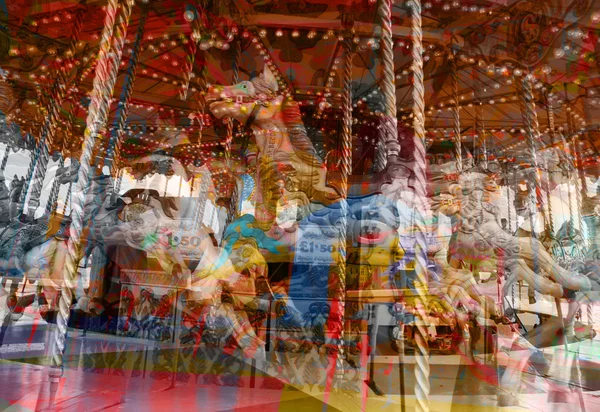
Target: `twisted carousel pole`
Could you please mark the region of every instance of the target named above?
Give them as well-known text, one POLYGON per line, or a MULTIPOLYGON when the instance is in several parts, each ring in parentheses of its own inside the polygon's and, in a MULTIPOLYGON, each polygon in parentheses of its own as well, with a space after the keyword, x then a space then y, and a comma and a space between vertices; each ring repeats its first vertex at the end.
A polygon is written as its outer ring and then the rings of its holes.
POLYGON ((397 123, 396 88, 395 83, 394 60, 393 42, 392 35, 392 0, 381 0, 377 10, 381 26, 381 43, 382 69, 382 75, 383 79, 381 87, 384 96, 385 104, 385 112, 386 122, 384 125, 383 138, 378 145, 375 156, 375 171, 381 171, 386 167, 389 155, 398 156, 400 151, 400 146, 398 142, 397 123))
POLYGON ((426 229, 424 219, 426 214, 427 194, 425 124, 425 108, 422 35, 421 0, 411 0, 407 3, 411 9, 411 17, 413 73, 413 88, 412 92, 413 102, 414 152, 414 180, 413 185, 418 204, 419 210, 415 217, 414 233, 415 239, 415 272, 417 278, 415 282, 415 308, 417 312, 415 340, 416 344, 415 371, 414 369, 415 379, 416 411, 428 411, 430 406, 429 399, 430 391, 429 376, 430 372, 429 361, 428 334, 426 328, 427 317, 425 313, 426 303, 426 296, 428 292, 426 229))
POLYGON ((9 158, 11 147, 10 149, 10 145, 7 141, 6 146, 6 147, 1 164, 0 165, 0 171, 4 172, 6 168, 9 158))
MULTIPOLYGON (((56 211, 58 198, 61 186, 59 179, 57 179, 55 174, 50 195, 46 205, 45 213, 49 214, 56 211)), ((69 104, 69 110, 67 114, 67 120, 69 127, 69 131, 72 136, 74 127, 76 123, 76 117, 74 114, 76 111, 76 107, 73 98, 71 98, 69 104)), ((60 155, 59 168, 63 168, 65 160, 65 150, 67 147, 67 139, 64 137, 62 144, 62 149, 60 155)), ((76 73, 74 85, 73 89, 77 89, 83 79, 82 73, 85 67, 81 66, 76 73)))
MULTIPOLYGON (((543 89, 546 105, 547 114, 548 120, 549 133, 550 141, 550 146, 554 149, 555 141, 555 122, 554 111, 549 98, 549 90, 545 88, 543 89)), ((548 186, 546 192, 547 196, 548 220, 548 227, 552 235, 552 238, 554 238, 555 230, 554 232, 553 212, 551 202, 551 196, 549 184, 551 182, 548 182, 548 186)), ((551 173, 548 169, 547 174, 551 173)), ((550 175, 548 175, 548 179, 550 180, 550 175)))
POLYGON ((348 178, 352 172, 352 91, 353 49, 350 31, 354 23, 353 16, 351 10, 346 10, 342 16, 342 24, 344 28, 344 38, 341 44, 342 48, 343 70, 342 111, 342 141, 340 171, 340 195, 341 215, 338 254, 338 259, 339 274, 337 288, 337 311, 339 315, 337 355, 336 365, 338 383, 341 388, 344 376, 345 338, 344 334, 345 328, 345 299, 347 279, 347 269, 346 265, 347 251, 347 237, 348 215, 349 211, 347 202, 348 190, 348 178))
POLYGON ((59 301, 59 309, 52 347, 51 365, 49 372, 51 385, 49 403, 53 405, 59 379, 62 374, 63 362, 62 358, 64 351, 71 304, 73 299, 73 291, 76 286, 76 279, 78 272, 78 264, 81 257, 81 238, 84 221, 83 211, 85 200, 85 191, 90 181, 90 165, 97 141, 101 138, 101 131, 105 126, 115 83, 117 79, 126 31, 131 13, 133 2, 128 1, 108 0, 106 7, 106 13, 101 41, 98 54, 98 62, 91 95, 91 102, 86 123, 87 123, 78 172, 78 178, 72 195, 70 236, 67 244, 68 252, 63 274, 64 278, 59 301))
MULTIPOLYGON (((541 183, 539 171, 536 142, 539 138, 539 124, 535 107, 535 103, 532 84, 533 79, 531 75, 526 75, 520 83, 520 102, 521 110, 527 136, 527 149, 533 172, 533 187, 529 187, 531 205, 544 204, 543 198, 541 192, 541 183)), ((537 238, 537 234, 535 233, 533 213, 531 210, 530 214, 532 227, 531 228, 532 237, 537 238)), ((547 221, 543 207, 541 211, 545 226, 547 221)))
MULTIPOLYGON (((61 185, 59 180, 55 174, 53 185, 46 205, 45 212, 47 215, 56 210, 57 202, 60 189, 61 185)), ((61 153, 59 161, 59 169, 64 167, 64 157, 61 153)))
MULTIPOLYGON (((572 136, 572 140, 571 144, 573 149, 572 154, 574 158, 577 172, 573 179, 575 190, 575 195, 577 206, 577 218, 583 242, 584 248, 586 244, 586 238, 583 232, 584 227, 582 213, 583 209, 582 198, 582 194, 587 196, 587 184, 585 178, 579 146, 579 137, 574 127, 570 101, 567 91, 567 84, 564 84, 566 112, 567 122, 569 136, 572 136)), ((573 235, 574 233, 574 228, 572 227, 573 235)))
MULTIPOLYGON (((532 177, 528 178, 526 183, 528 188, 530 205, 529 210, 529 216, 531 228, 533 259, 533 269, 535 273, 539 273, 538 244, 534 241, 539 238, 535 230, 535 219, 538 202, 541 207, 540 211, 542 215, 545 229, 547 227, 543 204, 544 204, 541 189, 541 182, 538 163, 536 142, 539 138, 539 124, 536 111, 532 83, 534 79, 532 75, 528 73, 518 85, 520 86, 520 104, 521 112, 527 136, 527 142, 528 156, 531 163, 532 177)), ((535 296, 534 285, 529 284, 528 295, 530 304, 535 302, 535 296)))
MULTIPOLYGON (((202 144, 201 146, 202 136, 202 131, 204 124, 205 101, 205 96, 207 85, 207 71, 205 65, 205 61, 203 61, 203 65, 199 78, 199 89, 196 95, 196 100, 199 113, 202 116, 199 120, 199 125, 198 152, 201 156, 202 144)), ((195 203, 193 215, 194 217, 194 228, 197 229, 202 227, 204 215, 204 208, 205 204, 201 201, 203 193, 207 193, 208 187, 207 179, 204 172, 200 181, 197 199, 195 203)))
MULTIPOLYGON (((192 27, 190 38, 185 42, 184 47, 186 58, 185 64, 183 66, 183 81, 179 93, 180 99, 187 102, 190 83, 193 73, 197 48, 197 38, 199 38, 199 34, 196 30, 197 23, 189 25, 192 27)), ((196 8, 193 12, 193 16, 194 22, 197 22, 199 18, 196 8)))
MULTIPOLYGON (((227 127, 225 143, 225 157, 227 170, 231 173, 231 148, 233 139, 234 129, 234 123, 232 118, 227 119, 227 127)), ((239 80, 239 67, 241 55, 241 42, 238 40, 236 40, 234 46, 234 56, 232 64, 232 84, 237 84, 239 80)), ((232 175, 230 178, 234 178, 232 175)))
MULTIPOLYGON (((25 180, 25 186, 21 193, 19 212, 23 212, 25 208, 25 204, 29 195, 29 207, 27 212, 30 216, 34 215, 39 203, 49 158, 49 152, 52 145, 56 128, 56 124, 60 118, 60 113, 67 91, 69 80, 67 66, 65 63, 65 68, 57 68, 55 72, 55 80, 51 90, 46 119, 42 127, 39 141, 34 151, 25 180)), ((72 62, 73 51, 77 43, 83 26, 83 22, 85 15, 83 9, 77 9, 75 18, 73 31, 71 35, 68 49, 71 53, 68 58, 67 62, 72 62)))
POLYGON ((455 152, 457 173, 461 174, 463 170, 462 153, 462 141, 460 125, 460 113, 458 75, 458 71, 455 53, 451 49, 449 57, 452 77, 452 87, 453 105, 452 109, 455 144, 454 142, 455 152))
MULTIPOLYGON (((131 98, 133 92, 139 60, 139 56, 142 46, 144 33, 149 11, 149 9, 146 5, 142 10, 134 42, 132 49, 131 56, 127 70, 112 128, 106 154, 105 165, 108 166, 110 174, 113 175, 113 170, 115 165, 119 166, 121 146, 125 129, 125 125, 128 117, 131 98)), ((115 182, 115 192, 120 189, 115 182)))

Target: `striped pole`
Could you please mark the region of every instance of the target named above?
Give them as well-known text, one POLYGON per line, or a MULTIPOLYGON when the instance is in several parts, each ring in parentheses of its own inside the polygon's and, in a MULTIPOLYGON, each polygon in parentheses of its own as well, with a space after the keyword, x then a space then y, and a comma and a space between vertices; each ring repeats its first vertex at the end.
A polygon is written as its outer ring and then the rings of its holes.
POLYGON ((197 39, 199 24, 199 18, 197 9, 194 9, 193 24, 191 24, 191 31, 190 38, 185 40, 184 47, 186 60, 183 66, 183 74, 182 72, 183 79, 179 93, 180 99, 187 102, 190 83, 193 73, 197 48, 197 39))
POLYGON ((381 0, 377 12, 381 23, 381 37, 382 75, 382 90, 385 100, 385 118, 386 122, 383 126, 383 142, 380 143, 376 151, 375 164, 375 171, 383 170, 386 166, 390 156, 398 156, 400 152, 400 146, 398 142, 397 125, 396 89, 395 82, 392 22, 392 0, 381 0))
MULTIPOLYGON (((60 186, 59 180, 55 174, 52 188, 46 206, 45 213, 48 214, 56 210, 57 201, 61 185, 60 186)), ((59 168, 64 167, 64 158, 62 153, 59 160, 59 168)))
POLYGON ((348 219, 349 212, 347 203, 348 187, 348 179, 352 171, 352 70, 353 66, 352 62, 353 56, 352 43, 349 31, 350 23, 342 40, 343 60, 344 64, 343 71, 342 112, 342 142, 340 176, 340 184, 339 188, 341 207, 340 233, 338 251, 338 259, 339 274, 336 295, 337 311, 339 318, 339 323, 336 327, 336 334, 338 338, 336 366, 338 386, 342 386, 344 374, 345 342, 344 338, 345 324, 345 298, 347 279, 347 269, 346 264, 347 252, 346 248, 348 219))
MULTIPOLYGON (((225 153, 226 167, 231 174, 231 149, 233 137, 234 129, 234 124, 233 119, 229 118, 227 121, 227 129, 225 143, 225 153)), ((239 67, 241 55, 241 43, 238 39, 234 45, 235 49, 235 53, 232 65, 232 84, 237 84, 239 80, 239 67)))
MULTIPOLYGON (((30 216, 34 215, 39 203, 49 158, 49 152, 52 145, 56 129, 56 125, 60 118, 60 112, 65 98, 67 94, 67 89, 69 81, 68 74, 68 63, 73 62, 72 53, 68 58, 63 68, 57 68, 55 71, 55 80, 51 91, 46 118, 42 127, 39 141, 35 148, 25 180, 25 186, 21 193, 19 214, 24 211, 25 205, 29 195, 29 207, 27 212, 30 216)), ((83 24, 83 20, 85 16, 84 9, 80 8, 76 12, 73 31, 70 37, 69 48, 72 52, 76 46, 83 24)))
MULTIPOLYGON (((536 111, 532 85, 532 79, 531 75, 527 75, 520 83, 520 105, 524 124, 527 135, 527 146, 529 158, 533 170, 532 179, 533 186, 529 189, 530 195, 530 201, 532 205, 544 204, 544 200, 542 196, 541 189, 536 142, 539 138, 539 125, 536 111)), ((534 220, 532 216, 532 237, 537 237, 534 228, 534 220)), ((541 213, 545 223, 547 220, 542 206, 541 213)), ((533 209, 538 210, 537 206, 533 209)))
POLYGON ((113 173, 115 164, 120 164, 120 151, 124 133, 125 125, 128 117, 130 102, 136 77, 139 60, 139 55, 141 50, 145 29, 145 25, 148 17, 149 9, 146 5, 142 10, 132 50, 130 59, 120 97, 111 132, 105 160, 105 165, 107 165, 111 174, 113 173))
POLYGON ((0 165, 0 171, 4 172, 6 168, 8 161, 10 153, 10 148, 11 150, 9 143, 6 143, 6 147, 1 164, 0 165))
MULTIPOLYGON (((545 87, 544 92, 548 121, 549 132, 550 142, 550 146, 554 151, 555 139, 555 121, 553 108, 550 101, 549 96, 549 92, 545 87)), ((550 231, 553 239, 555 234, 553 220, 553 213, 551 201, 551 196, 549 182, 546 192, 547 196, 548 218, 548 227, 550 231)), ((551 171, 547 170, 548 175, 548 179, 550 179, 550 172, 551 171)))
POLYGON ((412 92, 413 102, 413 122, 415 147, 414 152, 414 188, 419 210, 416 214, 413 232, 415 239, 415 272, 417 278, 415 282, 415 308, 417 312, 415 336, 416 352, 414 373, 416 382, 415 388, 416 402, 416 410, 420 412, 429 411, 430 403, 429 399, 430 393, 429 374, 430 376, 429 356, 426 307, 426 296, 428 292, 427 255, 426 228, 424 220, 426 213, 427 194, 425 124, 425 109, 422 32, 421 0, 410 0, 408 4, 411 9, 411 26, 413 45, 412 51, 413 67, 413 88, 412 92))
POLYGON ((579 137, 576 133, 571 110, 570 103, 567 93, 567 86, 565 83, 565 98, 567 122, 569 135, 572 136, 572 153, 575 160, 575 164, 578 174, 575 175, 573 179, 575 191, 575 197, 577 205, 577 217, 579 226, 583 241, 584 248, 587 240, 583 232, 583 221, 582 212, 583 208, 582 201, 582 193, 587 195, 587 186, 585 178, 585 174, 583 169, 581 156, 579 148, 579 137))
MULTIPOLYGON (((132 8, 132 2, 126 1, 121 3, 117 0, 108 0, 106 7, 106 13, 98 56, 98 62, 91 95, 91 100, 78 172, 78 178, 72 194, 70 236, 67 244, 68 252, 63 275, 63 285, 61 289, 57 319, 57 326, 54 335, 50 373, 52 379, 56 379, 56 375, 61 373, 63 362, 62 358, 64 351, 71 304, 78 274, 78 264, 81 257, 81 238, 84 222, 85 190, 89 187, 90 177, 90 164, 92 160, 97 140, 101 138, 100 132, 106 124, 108 112, 115 83, 117 78, 124 40, 128 23, 132 8)), ((52 405, 55 394, 51 393, 50 400, 52 405)))
POLYGON ((458 173, 462 173, 463 169, 462 154, 462 141, 460 123, 460 114, 458 76, 458 71, 456 57, 451 49, 449 58, 452 78, 452 88, 453 104, 452 110, 454 131, 456 166, 458 173))

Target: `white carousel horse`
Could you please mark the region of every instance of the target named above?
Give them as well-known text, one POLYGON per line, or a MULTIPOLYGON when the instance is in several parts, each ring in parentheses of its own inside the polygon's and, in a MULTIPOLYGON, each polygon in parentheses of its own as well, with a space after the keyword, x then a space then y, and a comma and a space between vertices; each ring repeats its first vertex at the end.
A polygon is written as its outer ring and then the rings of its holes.
MULTIPOLYGON (((40 313, 45 313, 56 310, 60 291, 64 284, 64 270, 68 254, 67 241, 69 234, 69 219, 55 213, 44 216, 31 222, 23 223, 16 219, 3 231, 0 237, 2 254, 0 261, 0 266, 5 274, 17 277, 32 282, 37 282, 43 293, 43 297, 47 303, 40 306, 40 313)), ((99 207, 96 199, 105 195, 111 183, 110 179, 101 175, 96 175, 92 178, 90 188, 85 199, 85 207, 91 216, 96 214, 99 207)), ((0 344, 11 318, 21 316, 25 308, 34 302, 36 295, 26 295, 17 299, 15 295, 10 305, 8 314, 3 324, 1 333, 0 344)), ((87 228, 82 235, 84 249, 95 240, 87 228)), ((18 197, 15 192, 14 198, 18 203, 18 197)), ((15 188, 22 187, 15 184, 15 188)))
MULTIPOLYGON (((597 287, 596 283, 576 272, 566 270, 558 265, 540 242, 536 238, 515 237, 507 233, 500 227, 498 209, 492 204, 500 192, 493 176, 478 172, 467 172, 462 174, 456 184, 451 184, 449 190, 450 196, 439 195, 434 198, 435 205, 441 212, 456 216, 456 231, 450 243, 450 265, 459 270, 464 263, 485 268, 489 272, 506 270, 507 279, 504 283, 503 293, 505 297, 511 284, 517 280, 524 280, 539 292, 559 299, 563 297, 566 289, 587 293, 597 287)), ((523 369, 531 356, 537 349, 529 342, 535 342, 538 346, 542 345, 557 344, 563 336, 562 325, 547 322, 525 337, 517 333, 508 332, 514 343, 510 349, 508 369, 500 381, 500 386, 507 390, 509 395, 499 395, 499 405, 514 405, 523 369)), ((565 392, 563 387, 551 385, 553 392, 565 392)), ((565 322, 569 322, 574 313, 569 313, 565 322)))

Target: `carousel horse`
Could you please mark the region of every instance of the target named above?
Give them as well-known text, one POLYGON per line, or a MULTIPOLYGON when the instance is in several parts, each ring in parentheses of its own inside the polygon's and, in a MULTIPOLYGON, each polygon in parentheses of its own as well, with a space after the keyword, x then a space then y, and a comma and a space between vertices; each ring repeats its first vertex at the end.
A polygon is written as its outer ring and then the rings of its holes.
POLYGON ((9 209, 10 203, 10 192, 7 186, 6 186, 4 174, 0 171, 0 227, 4 227, 10 223, 10 213, 9 209))
MULTIPOLYGON (((320 240, 323 246, 335 251, 340 241, 338 228, 342 219, 342 209, 339 195, 335 189, 336 177, 325 169, 306 133, 298 104, 290 99, 277 95, 278 84, 267 67, 260 77, 231 86, 215 86, 208 91, 207 98, 211 112, 218 118, 230 117, 253 129, 258 154, 251 155, 250 166, 255 165, 257 187, 254 193, 255 215, 244 215, 234 220, 227 228, 223 237, 225 250, 231 250, 239 244, 251 243, 267 262, 296 262, 291 275, 273 285, 273 291, 278 298, 277 304, 285 315, 278 319, 278 332, 285 333, 284 328, 292 329, 296 336, 310 336, 313 341, 333 342, 332 337, 325 337, 329 332, 323 325, 333 324, 326 316, 333 310, 326 302, 322 308, 312 307, 306 312, 304 321, 300 321, 292 303, 299 307, 307 292, 314 287, 316 293, 326 298, 337 291, 335 271, 336 252, 328 252, 319 257, 321 265, 302 264, 302 253, 310 253, 310 242, 303 243, 300 236, 309 236, 320 240)), ((398 245, 393 246, 395 229, 383 218, 367 219, 367 215, 357 211, 363 208, 374 216, 384 213, 385 207, 376 208, 376 193, 396 199, 401 190, 407 192, 411 173, 407 166, 397 161, 390 161, 387 168, 374 175, 349 177, 349 204, 355 204, 353 214, 358 217, 350 223, 349 235, 354 236, 355 225, 380 234, 369 240, 372 235, 359 236, 366 245, 367 240, 377 247, 367 253, 373 266, 379 266, 376 273, 384 273, 396 257, 398 245), (366 224, 359 224, 363 218, 366 224)), ((362 311, 359 307, 351 309, 357 313, 362 311)), ((298 347, 291 350, 305 350, 298 347)))
MULTIPOLYGON (((90 229, 93 238, 102 242, 101 246, 94 249, 94 259, 99 258, 98 268, 103 268, 109 260, 122 269, 149 265, 149 258, 154 258, 158 263, 158 269, 172 278, 172 283, 183 284, 187 288, 185 302, 193 307, 210 307, 210 317, 217 317, 230 326, 234 339, 246 354, 255 354, 264 344, 249 325, 248 317, 244 309, 256 299, 255 282, 259 281, 255 269, 258 265, 253 262, 252 267, 245 267, 241 259, 237 258, 239 245, 234 248, 231 261, 229 254, 216 247, 208 233, 202 227, 182 229, 182 225, 187 227, 193 219, 192 213, 195 209, 192 204, 182 208, 174 199, 161 196, 154 189, 131 189, 114 200, 105 199, 98 202, 100 207, 91 222, 90 229), (192 239, 191 246, 186 248, 182 242, 183 238, 192 239), (195 252, 192 257, 185 254, 191 248, 195 252), (224 293, 228 294, 228 299, 221 299, 224 293)), ((150 289, 136 299, 129 295, 130 291, 125 289, 116 292, 105 288, 107 273, 93 270, 88 293, 78 301, 78 308, 98 314, 102 311, 104 304, 120 304, 120 317, 125 318, 122 327, 127 334, 135 334, 137 330, 154 330, 159 323, 156 311, 163 313, 150 289)), ((181 310, 189 315, 191 310, 185 306, 181 310)), ((253 257, 252 261, 256 262, 260 255, 253 257)), ((96 195, 95 199, 103 199, 96 195)))
POLYGON ((249 165, 256 167, 256 180, 257 188, 255 192, 256 216, 255 225, 265 231, 271 230, 276 218, 278 201, 283 197, 293 198, 299 202, 299 208, 306 208, 312 201, 327 205, 339 200, 339 194, 335 189, 327 185, 327 171, 309 139, 301 119, 299 106, 296 102, 277 93, 279 89, 277 81, 266 65, 262 75, 232 86, 214 86, 209 89, 206 100, 213 115, 219 119, 230 117, 253 129, 258 153, 249 155, 249 165))
POLYGON ((498 264, 498 253, 504 260, 504 264, 510 268, 510 276, 508 284, 516 280, 525 280, 541 293, 561 298, 565 289, 574 290, 591 290, 592 286, 588 278, 560 267, 546 250, 539 240, 532 238, 515 237, 505 232, 500 225, 498 208, 492 204, 501 193, 493 177, 479 172, 467 172, 460 176, 458 183, 450 186, 452 199, 435 198, 434 202, 439 210, 444 213, 457 211, 453 203, 458 205, 457 227, 450 242, 449 254, 451 267, 459 268, 465 263, 494 272, 498 264))
MULTIPOLYGON (((21 222, 18 218, 5 229, 0 236, 0 267, 8 275, 32 282, 37 282, 43 294, 26 295, 19 298, 14 297, 9 303, 9 311, 2 327, 0 343, 11 319, 21 317, 26 307, 37 301, 40 305, 40 312, 44 315, 49 312, 57 310, 59 295, 64 282, 64 269, 68 255, 67 242, 69 234, 69 218, 56 213, 52 213, 28 222, 21 222)), ((94 216, 97 212, 98 206, 98 197, 106 193, 108 187, 112 185, 109 178, 97 173, 91 180, 91 186, 85 198, 85 210, 94 216)), ((82 234, 84 253, 94 241, 88 230, 82 234)), ((14 210, 19 206, 13 203, 10 208, 14 210)), ((22 187, 21 182, 14 187, 22 187)), ((14 198, 18 203, 18 195, 14 198)))
MULTIPOLYGON (((518 279, 524 280, 542 294, 549 295, 556 298, 562 298, 566 291, 573 290, 587 292, 597 287, 596 283, 576 272, 572 272, 560 267, 537 239, 512 236, 501 228, 499 222, 499 210, 492 204, 500 191, 494 177, 477 171, 463 173, 459 178, 457 183, 450 186, 450 197, 438 196, 434 198, 434 206, 443 213, 455 214, 457 224, 449 246, 449 254, 450 266, 460 270, 464 264, 482 267, 491 272, 504 270, 506 278, 502 294, 506 296, 512 283, 518 279)), ((534 353, 538 353, 537 347, 553 344, 563 339, 564 333, 561 325, 554 322, 546 322, 527 335, 523 336, 516 332, 512 334, 513 345, 510 349, 508 369, 499 382, 511 395, 499 396, 499 405, 515 405, 515 399, 512 394, 517 393, 523 368, 534 353)), ((564 392, 564 388, 554 387, 555 391, 564 392)), ((570 313, 565 321, 570 322, 569 317, 575 314, 570 313)))

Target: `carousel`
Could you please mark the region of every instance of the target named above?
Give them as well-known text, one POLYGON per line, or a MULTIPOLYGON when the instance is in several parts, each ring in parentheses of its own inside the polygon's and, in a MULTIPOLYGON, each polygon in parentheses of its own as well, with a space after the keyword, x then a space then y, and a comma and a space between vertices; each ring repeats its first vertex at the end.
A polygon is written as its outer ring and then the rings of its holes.
POLYGON ((207 410, 321 410, 477 410, 481 408, 585 411, 600 408, 599 360, 595 326, 600 288, 600 155, 596 145, 600 144, 600 3, 594 0, 244 0, 240 1, 116 0, 30 0, 5 2, 0 9, 0 361, 1 407, 41 411, 198 408, 207 410))

